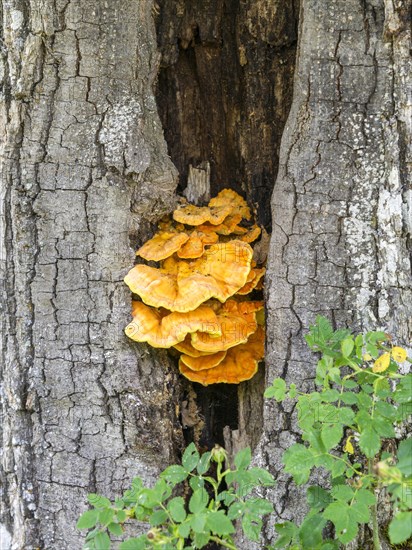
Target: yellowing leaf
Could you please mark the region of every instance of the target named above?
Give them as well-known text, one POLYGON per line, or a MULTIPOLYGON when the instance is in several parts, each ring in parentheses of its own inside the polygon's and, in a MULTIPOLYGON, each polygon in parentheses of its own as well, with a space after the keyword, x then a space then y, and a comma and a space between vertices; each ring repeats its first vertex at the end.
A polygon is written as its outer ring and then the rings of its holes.
POLYGON ((368 353, 365 353, 363 356, 363 360, 366 361, 370 361, 372 360, 372 356, 368 353))
POLYGON ((344 451, 350 454, 354 454, 354 448, 352 443, 351 442, 351 438, 352 440, 353 436, 349 436, 346 441, 344 448, 344 451))
POLYGON ((393 347, 391 353, 394 360, 400 363, 404 362, 407 358, 407 354, 406 350, 400 347, 393 347))
POLYGON ((390 354, 389 352, 385 352, 374 362, 374 366, 372 367, 372 371, 376 373, 385 372, 383 371, 387 370, 390 364, 390 354))

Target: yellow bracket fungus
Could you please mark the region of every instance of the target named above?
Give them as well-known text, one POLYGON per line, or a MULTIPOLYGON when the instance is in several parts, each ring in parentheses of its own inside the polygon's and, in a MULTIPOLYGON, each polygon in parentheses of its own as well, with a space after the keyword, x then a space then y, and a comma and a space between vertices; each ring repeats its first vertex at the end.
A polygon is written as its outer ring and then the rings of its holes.
MULTIPOLYGON (((193 332, 191 336, 191 342, 193 347, 200 351, 212 353, 220 351, 224 351, 239 344, 246 342, 251 334, 257 330, 256 311, 263 308, 263 302, 238 302, 231 300, 224 304, 217 312, 217 326, 219 334, 214 334, 207 330, 201 331, 193 332), (246 309, 246 305, 251 306, 246 309)), ((205 324, 205 329, 209 328, 205 324)))
POLYGON ((226 351, 220 351, 215 353, 209 354, 199 357, 194 357, 187 355, 181 354, 180 360, 189 368, 194 371, 199 371, 213 368, 220 364, 224 360, 226 356, 226 351))
POLYGON ((133 320, 125 329, 126 334, 133 340, 139 342, 148 342, 152 347, 161 348, 169 348, 184 340, 187 334, 202 330, 206 331, 207 334, 216 337, 221 335, 218 319, 214 311, 209 307, 201 306, 195 310, 186 313, 170 312, 166 310, 160 311, 145 305, 141 302, 135 301, 132 308, 133 320))
POLYGON ((126 284, 142 301, 133 300, 132 305, 133 319, 124 331, 134 341, 145 342, 156 348, 173 348, 180 354, 179 371, 188 379, 206 385, 214 383, 238 383, 253 377, 264 354, 263 302, 249 297, 259 296, 265 269, 254 262, 252 243, 260 237, 261 229, 256 225, 251 225, 252 214, 245 200, 232 189, 224 189, 205 206, 196 206, 186 203, 178 207, 173 214, 173 218, 159 222, 159 231, 135 253, 145 260, 159 262, 158 268, 139 263, 125 277, 126 284))
POLYGON ((132 292, 139 295, 146 304, 156 307, 163 307, 172 311, 187 312, 197 308, 203 302, 211 298, 216 298, 223 302, 245 285, 249 274, 253 251, 249 244, 237 240, 226 243, 218 243, 209 247, 202 257, 192 261, 179 260, 172 257, 166 259, 160 269, 141 264, 134 267, 124 279, 132 292))
POLYGON ((241 344, 228 350, 225 357, 216 367, 203 370, 194 370, 188 367, 181 358, 179 362, 179 368, 181 373, 191 381, 200 383, 205 386, 216 383, 227 383, 236 384, 249 379, 257 372, 259 361, 263 360, 264 352, 264 332, 261 326, 256 332, 245 344, 241 344))

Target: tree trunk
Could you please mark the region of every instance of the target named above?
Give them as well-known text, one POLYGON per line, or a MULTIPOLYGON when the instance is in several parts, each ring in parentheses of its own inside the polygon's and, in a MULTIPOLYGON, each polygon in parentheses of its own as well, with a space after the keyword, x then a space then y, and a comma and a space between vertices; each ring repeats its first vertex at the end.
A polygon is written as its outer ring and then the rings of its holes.
MULTIPOLYGON (((302 338, 317 315, 327 315, 336 326, 366 329, 383 329, 408 346, 412 325, 412 306, 410 248, 411 222, 411 141, 412 107, 410 93, 411 6, 409 2, 349 0, 345 2, 303 0, 301 7, 297 64, 295 73, 293 102, 282 140, 279 170, 272 198, 273 229, 266 282, 268 318, 266 366, 268 383, 277 375, 310 389, 315 372, 315 361, 302 338)), ((261 462, 270 466, 278 476, 278 485, 272 494, 279 519, 301 518, 306 510, 304 494, 282 472, 281 456, 284 450, 297 440, 295 411, 266 401, 264 415, 264 432, 257 454, 261 462)), ((270 539, 273 534, 272 522, 265 535, 270 539)))
MULTIPOLYGON (((151 0, 2 0, 2 199, 0 248, 2 296, 3 470, 3 546, 14 550, 80 548, 81 537, 74 527, 89 491, 118 496, 136 474, 150 483, 158 471, 177 457, 186 437, 210 445, 214 440, 235 446, 252 444, 257 462, 269 467, 280 479, 272 494, 278 518, 302 518, 305 501, 281 472, 281 454, 297 437, 293 411, 262 402, 263 389, 276 375, 311 386, 315 362, 304 346, 303 335, 316 314, 326 314, 339 326, 384 328, 406 342, 411 331, 410 247, 411 211, 411 106, 409 90, 410 7, 408 0, 301 0, 300 15, 297 0, 160 0, 155 6, 151 0), (130 294, 122 279, 133 263, 135 248, 149 236, 155 222, 174 207, 179 174, 181 192, 185 186, 190 163, 195 165, 209 161, 213 194, 227 185, 243 192, 256 208, 260 222, 272 233, 266 285, 268 312, 266 365, 252 381, 239 385, 203 389, 183 382, 167 353, 127 341, 122 330, 129 320, 130 294), (199 405, 203 422, 188 417, 199 405), (273 188, 272 219, 269 206, 273 188)), ((265 529, 265 543, 273 539, 273 516, 265 529)), ((253 549, 252 543, 239 541, 239 549, 253 549)))
POLYGON ((1 119, 3 140, 3 200, 2 281, 6 294, 3 334, 4 433, 3 478, 5 498, 3 519, 13 549, 46 549, 81 548, 81 537, 75 526, 79 513, 85 509, 87 491, 119 494, 137 473, 149 480, 173 459, 175 448, 181 447, 181 432, 175 431, 177 374, 164 353, 153 353, 149 347, 130 345, 122 331, 130 316, 130 294, 122 279, 133 263, 135 246, 150 224, 173 206, 177 173, 168 156, 152 90, 158 67, 155 31, 150 1, 119 0, 104 3, 92 0, 15 2, 2 2, 4 41, 2 72, 4 79, 1 119))

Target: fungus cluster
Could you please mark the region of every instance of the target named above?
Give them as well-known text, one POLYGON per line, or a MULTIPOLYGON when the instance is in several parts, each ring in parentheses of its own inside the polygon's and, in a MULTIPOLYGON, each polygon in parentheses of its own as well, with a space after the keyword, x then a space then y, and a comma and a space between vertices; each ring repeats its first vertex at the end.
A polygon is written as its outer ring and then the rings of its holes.
POLYGON ((132 292, 141 299, 132 301, 132 321, 125 329, 126 335, 136 342, 146 342, 155 348, 173 348, 179 355, 179 370, 187 379, 206 385, 214 383, 239 383, 252 377, 264 355, 263 301, 251 299, 251 292, 261 289, 265 269, 256 265, 251 244, 260 236, 260 228, 251 222, 252 216, 246 201, 233 190, 224 189, 203 208, 185 203, 174 211, 173 218, 160 222, 158 232, 137 251, 136 255, 149 262, 158 262, 157 266, 138 264, 130 270, 124 280, 132 292))

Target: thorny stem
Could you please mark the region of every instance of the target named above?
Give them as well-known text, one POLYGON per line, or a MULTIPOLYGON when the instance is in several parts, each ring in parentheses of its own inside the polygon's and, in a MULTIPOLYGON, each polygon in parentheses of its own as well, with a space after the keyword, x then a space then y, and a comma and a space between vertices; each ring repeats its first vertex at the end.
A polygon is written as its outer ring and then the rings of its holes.
MULTIPOLYGON (((380 550, 381 548, 379 535, 379 531, 377 515, 377 499, 375 503, 371 509, 372 524, 373 546, 374 550, 380 550)), ((371 476, 373 472, 373 459, 370 458, 368 461, 368 472, 371 476)))

